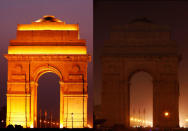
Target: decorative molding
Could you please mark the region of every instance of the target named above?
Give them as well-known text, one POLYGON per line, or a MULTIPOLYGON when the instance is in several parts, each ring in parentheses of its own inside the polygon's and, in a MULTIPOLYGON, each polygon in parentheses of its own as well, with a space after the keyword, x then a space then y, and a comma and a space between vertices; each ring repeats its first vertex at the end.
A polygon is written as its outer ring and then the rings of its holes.
POLYGON ((7 55, 3 55, 9 60, 14 60, 29 61, 79 61, 90 62, 91 60, 91 56, 87 54, 85 55, 19 55, 9 54, 5 54, 7 55))

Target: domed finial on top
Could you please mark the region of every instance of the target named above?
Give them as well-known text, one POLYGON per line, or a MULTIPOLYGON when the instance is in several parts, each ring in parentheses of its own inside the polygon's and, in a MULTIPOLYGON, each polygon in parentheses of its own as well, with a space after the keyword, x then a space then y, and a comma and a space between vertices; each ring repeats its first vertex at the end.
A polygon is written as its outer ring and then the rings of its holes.
POLYGON ((56 16, 48 15, 44 15, 46 16, 42 16, 44 17, 35 21, 36 22, 62 22, 62 21, 56 18, 54 17, 56 16))

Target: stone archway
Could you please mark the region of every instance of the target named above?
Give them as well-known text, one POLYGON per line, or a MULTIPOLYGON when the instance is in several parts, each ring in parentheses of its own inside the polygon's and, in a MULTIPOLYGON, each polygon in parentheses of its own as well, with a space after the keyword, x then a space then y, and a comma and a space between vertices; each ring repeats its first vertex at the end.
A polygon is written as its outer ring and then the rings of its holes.
MULTIPOLYGON (((154 103, 158 102, 156 100, 156 98, 155 100, 157 93, 156 95, 155 82, 157 80, 157 76, 155 72, 156 71, 152 69, 154 68, 150 68, 150 64, 149 67, 146 63, 146 65, 141 64, 139 69, 136 65, 135 69, 133 64, 133 69, 128 71, 128 73, 127 82, 128 80, 127 85, 129 92, 128 91, 129 99, 128 109, 129 117, 129 125, 127 126, 130 126, 130 117, 131 119, 130 112, 130 100, 131 102, 130 96, 131 98, 130 94, 131 82, 130 82, 133 76, 138 73, 141 72, 143 72, 149 75, 152 79, 152 97, 153 95, 152 102, 153 100, 152 104, 153 103, 152 107, 153 107, 152 115, 153 119, 152 121, 154 121, 156 118, 158 114, 156 114, 154 113, 155 109, 156 108, 157 108, 154 103)), ((142 94, 145 95, 147 94, 142 94)))
POLYGON ((52 72, 58 75, 60 79, 60 128, 66 127, 69 128, 80 128, 87 127, 87 105, 88 98, 87 89, 87 66, 91 58, 87 53, 86 41, 79 39, 79 29, 78 24, 66 24, 53 16, 44 16, 44 17, 31 24, 22 24, 18 25, 17 34, 16 40, 11 40, 8 49, 8 54, 4 56, 8 59, 8 70, 7 93, 7 120, 6 124, 21 125, 24 127, 37 127, 37 88, 38 86, 37 81, 41 75, 47 72, 52 72))
POLYGON ((130 100, 129 109, 129 122, 130 120, 129 126, 132 127, 138 126, 149 127, 147 126, 153 127, 153 104, 154 100, 153 99, 154 95, 153 91, 154 85, 153 86, 154 79, 153 75, 149 72, 145 70, 141 70, 139 69, 137 70, 136 70, 131 73, 130 73, 128 81, 129 85, 128 84, 129 92, 129 102, 130 100), (135 91, 137 92, 134 92, 135 91))
POLYGON ((101 105, 103 116, 106 121, 105 126, 110 127, 117 125, 123 125, 129 128, 130 124, 129 122, 130 118, 129 114, 130 98, 129 81, 131 74, 138 70, 143 70, 150 73, 154 80, 153 81, 153 127, 179 127, 179 91, 178 72, 179 56, 177 50, 177 44, 172 40, 171 40, 169 27, 158 25, 141 19, 122 26, 117 26, 113 27, 110 33, 110 38, 105 41, 103 52, 102 61, 102 75, 103 79, 102 88, 102 101, 101 105), (165 112, 168 112, 169 116, 165 116, 165 112))
POLYGON ((55 67, 48 64, 49 65, 40 66, 42 67, 37 67, 37 69, 35 69, 35 73, 34 71, 33 78, 36 83, 40 77, 41 76, 46 73, 49 72, 51 72, 57 75, 60 79, 60 81, 63 81, 63 75, 61 73, 60 69, 57 68, 59 67, 55 67))
POLYGON ((39 66, 31 76, 33 79, 33 83, 30 85, 34 87, 31 88, 31 109, 32 107, 31 111, 33 110, 33 113, 31 112, 31 120, 35 122, 34 123, 35 127, 37 127, 37 95, 38 81, 40 77, 44 74, 48 72, 51 72, 57 75, 60 79, 59 83, 60 85, 60 123, 61 127, 63 123, 64 110, 63 101, 64 99, 63 94, 64 96, 63 83, 62 85, 63 81, 63 77, 61 73, 62 71, 58 69, 56 68, 58 67, 50 66, 48 63, 48 66, 39 66), (33 115, 33 120, 32 118, 33 115))
POLYGON ((60 118, 60 84, 60 79, 58 75, 52 72, 48 72, 41 75, 38 80, 37 95, 37 127, 40 128, 59 128, 60 118))

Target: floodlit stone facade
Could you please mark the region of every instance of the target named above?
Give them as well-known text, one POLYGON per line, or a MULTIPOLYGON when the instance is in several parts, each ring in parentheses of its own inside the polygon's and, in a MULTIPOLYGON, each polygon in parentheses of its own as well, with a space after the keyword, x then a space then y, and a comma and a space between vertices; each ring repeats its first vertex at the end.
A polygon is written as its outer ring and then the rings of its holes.
POLYGON ((169 27, 160 25, 154 24, 150 21, 145 19, 139 19, 131 22, 131 23, 121 26, 114 26, 111 31, 109 39, 105 43, 103 52, 102 63, 102 78, 103 82, 102 87, 102 105, 103 118, 107 119, 104 126, 111 127, 116 124, 125 125, 123 126, 130 127, 130 80, 132 76, 135 72, 143 71, 149 73, 153 78, 153 127, 179 127, 179 92, 178 69, 178 64, 180 59, 177 50, 177 46, 176 42, 171 39, 171 34, 169 27), (167 117, 163 114, 168 111, 169 115, 167 117))
POLYGON ((58 19, 53 16, 44 16, 44 17, 30 24, 22 24, 18 25, 17 30, 17 36, 15 40, 11 40, 8 49, 8 54, 5 55, 8 61, 8 70, 7 93, 7 120, 6 124, 21 125, 24 127, 37 127, 37 94, 38 80, 43 73, 52 72, 58 75, 60 79, 60 128, 64 127, 71 128, 80 128, 87 127, 88 120, 87 119, 88 94, 87 91, 87 66, 89 61, 91 61, 91 56, 87 54, 86 41, 79 38, 79 28, 78 24, 67 24, 58 19))

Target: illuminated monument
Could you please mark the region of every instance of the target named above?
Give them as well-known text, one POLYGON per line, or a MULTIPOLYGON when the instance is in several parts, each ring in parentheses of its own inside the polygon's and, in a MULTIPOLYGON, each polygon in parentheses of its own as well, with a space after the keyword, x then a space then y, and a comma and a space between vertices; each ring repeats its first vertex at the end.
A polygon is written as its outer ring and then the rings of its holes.
POLYGON ((105 43, 103 52, 102 63, 103 86, 102 91, 102 103, 101 105, 103 116, 106 120, 105 125, 109 127, 114 125, 119 124, 129 127, 130 125, 130 80, 133 75, 139 71, 143 71, 148 73, 152 76, 153 80, 153 127, 179 127, 179 89, 178 70, 179 58, 177 50, 177 46, 176 42, 171 39, 171 34, 170 30, 167 26, 163 26, 155 24, 146 19, 139 19, 131 22, 131 23, 121 26, 115 26, 110 33, 110 37, 105 43))
POLYGON ((17 36, 15 40, 11 40, 8 49, 8 54, 4 56, 8 59, 8 70, 7 93, 7 125, 12 124, 22 125, 24 127, 37 127, 37 89, 38 85, 37 83, 40 76, 48 72, 52 72, 58 75, 60 79, 60 128, 65 127, 72 128, 80 128, 87 127, 88 120, 87 119, 87 105, 88 100, 87 87, 87 66, 91 58, 87 53, 86 41, 79 38, 79 28, 78 24, 66 24, 53 16, 44 16, 43 18, 29 24, 22 24, 18 25, 17 30, 17 36))

